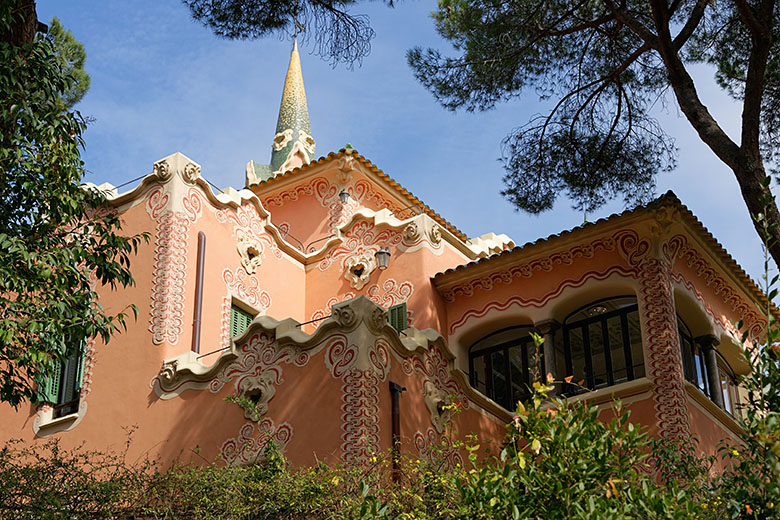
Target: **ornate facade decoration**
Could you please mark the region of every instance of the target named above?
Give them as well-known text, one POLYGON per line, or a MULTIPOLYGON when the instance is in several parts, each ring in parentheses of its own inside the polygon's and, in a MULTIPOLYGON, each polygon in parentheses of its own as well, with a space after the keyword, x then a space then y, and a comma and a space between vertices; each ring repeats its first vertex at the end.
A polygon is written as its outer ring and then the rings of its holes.
POLYGON ((455 404, 467 410, 470 406, 469 401, 458 382, 451 373, 449 363, 440 348, 431 343, 423 357, 414 356, 403 360, 402 367, 405 374, 411 376, 416 373, 422 375, 421 382, 423 397, 429 412, 431 423, 437 431, 443 432, 449 416, 443 406, 450 404, 450 396, 454 396, 455 404))
POLYGON ((342 260, 342 269, 344 269, 346 258, 355 255, 359 255, 367 251, 374 252, 380 246, 394 246, 400 243, 402 238, 400 233, 391 229, 377 230, 370 222, 361 220, 357 222, 344 232, 343 241, 340 245, 331 249, 318 265, 319 269, 323 271, 327 270, 335 261, 342 260))
POLYGON ((248 465, 262 460, 265 448, 272 440, 280 451, 284 452, 293 435, 293 427, 287 422, 276 425, 272 419, 266 418, 257 424, 248 421, 241 428, 237 437, 227 439, 220 448, 220 458, 229 465, 234 466, 248 465))
POLYGON ((234 361, 224 367, 209 384, 209 389, 212 393, 216 393, 231 380, 235 380, 234 384, 235 394, 250 398, 255 404, 255 410, 245 410, 245 416, 249 419, 256 421, 267 412, 269 402, 275 395, 275 387, 283 383, 281 363, 292 364, 299 367, 305 366, 309 360, 309 354, 290 346, 280 347, 274 338, 266 332, 254 334, 239 346, 239 355, 234 361))
POLYGON ((434 464, 443 471, 447 471, 457 467, 462 466, 463 462, 462 458, 457 447, 453 446, 452 440, 446 435, 437 435, 437 431, 432 428, 428 428, 425 433, 418 431, 414 433, 414 445, 419 459, 434 464))
POLYGON ((344 262, 344 277, 349 281, 350 287, 360 291, 368 282, 370 276, 376 268, 376 263, 374 259, 374 251, 367 250, 347 258, 344 262))
POLYGON ((551 291, 540 297, 534 298, 528 298, 521 296, 513 296, 503 301, 490 301, 478 309, 470 309, 464 312, 462 316, 452 321, 449 328, 449 334, 453 333, 464 326, 469 320, 482 318, 490 312, 496 311, 503 312, 513 307, 524 308, 542 308, 554 299, 560 296, 565 290, 580 287, 591 281, 602 281, 614 276, 620 276, 632 279, 636 275, 635 270, 618 265, 613 265, 602 271, 588 271, 578 278, 574 279, 564 279, 555 287, 551 291))
POLYGON ((457 284, 444 291, 443 295, 447 301, 452 302, 459 296, 473 296, 477 290, 491 291, 496 283, 508 284, 515 278, 529 278, 537 271, 552 271, 556 266, 565 265, 571 265, 576 259, 583 258, 587 259, 593 258, 598 251, 614 251, 616 246, 615 237, 603 237, 586 244, 579 244, 575 246, 538 259, 516 265, 504 270, 497 270, 486 275, 461 284, 457 284))
MULTIPOLYGON (((149 215, 156 223, 153 274, 154 278, 149 329, 153 336, 153 342, 158 345, 164 342, 175 345, 183 331, 183 306, 186 277, 188 243, 190 226, 201 216, 203 205, 203 196, 198 188, 191 187, 182 195, 182 184, 173 178, 172 167, 166 159, 156 164, 158 175, 166 175, 171 181, 167 184, 159 186, 150 191, 146 199, 145 206, 149 215)), ((185 176, 183 168, 177 175, 185 176)), ((188 167, 193 163, 187 162, 184 166, 188 167)))
POLYGON ((251 204, 242 204, 236 208, 228 207, 216 210, 215 215, 219 223, 233 223, 233 237, 238 242, 246 238, 257 241, 263 249, 270 250, 275 258, 281 259, 283 255, 279 246, 276 242, 265 229, 264 219, 259 215, 256 208, 251 204))
POLYGON ((235 270, 225 269, 222 274, 222 278, 227 288, 227 294, 223 299, 221 325, 221 347, 226 348, 230 339, 229 332, 231 305, 234 297, 249 305, 257 311, 259 315, 265 315, 272 303, 271 295, 261 288, 258 277, 254 274, 249 274, 246 269, 236 268, 235 270))
POLYGON ((629 264, 637 268, 639 281, 638 299, 647 374, 653 385, 653 397, 660 437, 667 439, 686 439, 690 437, 687 401, 685 394, 684 381, 671 276, 671 269, 674 262, 674 255, 668 247, 669 243, 662 243, 660 239, 642 239, 632 230, 618 235, 618 251, 629 264))
POLYGON ((262 263, 262 253, 263 251, 261 243, 257 240, 242 233, 240 233, 237 243, 237 250, 241 258, 241 263, 248 274, 253 274, 262 263))
POLYGON ((333 307, 332 318, 346 333, 333 335, 325 353, 325 365, 334 377, 342 381, 342 446, 342 459, 346 462, 366 463, 378 450, 380 430, 379 419, 379 384, 386 381, 390 368, 390 353, 392 348, 382 335, 388 327, 387 312, 366 299, 361 298, 333 307))
POLYGON ((280 151, 288 145, 292 139, 292 129, 288 128, 281 132, 276 134, 273 139, 273 143, 272 146, 274 151, 280 151))

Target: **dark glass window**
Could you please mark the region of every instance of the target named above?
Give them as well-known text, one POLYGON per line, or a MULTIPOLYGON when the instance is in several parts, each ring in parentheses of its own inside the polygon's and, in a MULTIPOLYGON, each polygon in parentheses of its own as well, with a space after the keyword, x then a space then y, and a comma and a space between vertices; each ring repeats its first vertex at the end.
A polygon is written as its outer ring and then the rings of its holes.
POLYGON ((593 390, 617 384, 645 376, 645 372, 637 301, 634 296, 626 296, 594 302, 576 311, 567 317, 563 324, 561 338, 556 338, 556 361, 559 377, 573 375, 573 382, 582 382, 582 386, 571 384, 565 384, 563 390, 565 394, 572 395, 582 391, 582 387, 593 390))
POLYGON ((515 410, 517 401, 527 399, 530 394, 529 390, 534 380, 534 372, 538 376, 542 373, 541 362, 541 352, 537 355, 535 347, 529 333, 533 328, 529 326, 518 326, 496 332, 476 342, 470 349, 469 358, 470 384, 475 388, 509 410, 515 410), (534 361, 539 362, 538 369, 534 371, 534 361))
POLYGON ((710 396, 708 385, 705 361, 703 353, 699 345, 695 342, 689 329, 682 319, 678 316, 678 330, 680 341, 683 365, 683 369, 685 378, 700 389, 705 395, 710 396))

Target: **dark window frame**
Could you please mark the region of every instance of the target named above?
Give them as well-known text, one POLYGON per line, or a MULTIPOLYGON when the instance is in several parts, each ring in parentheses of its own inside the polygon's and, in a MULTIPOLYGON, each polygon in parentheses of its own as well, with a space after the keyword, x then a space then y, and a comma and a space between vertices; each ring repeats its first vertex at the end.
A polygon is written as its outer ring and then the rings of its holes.
POLYGON ((712 399, 709 387, 706 362, 701 346, 697 343, 687 324, 678 313, 677 320, 678 341, 680 346, 683 368, 683 374, 684 378, 705 394, 708 398, 712 399))
POLYGON ((615 371, 613 366, 612 351, 608 328, 608 321, 613 318, 619 318, 626 377, 618 383, 636 380, 636 369, 644 365, 644 359, 639 363, 634 361, 628 318, 631 313, 636 312, 636 319, 639 320, 639 308, 636 295, 629 294, 604 298, 590 302, 569 313, 563 321, 561 330, 565 362, 566 375, 574 375, 574 365, 573 346, 570 333, 579 329, 582 339, 582 352, 584 359, 584 390, 582 386, 574 384, 564 383, 562 391, 563 395, 573 395, 587 391, 592 391, 616 385, 615 371), (590 333, 590 326, 600 324, 601 341, 604 347, 604 356, 605 374, 595 374, 590 333), (603 303, 622 299, 631 299, 634 303, 599 314, 570 321, 577 315, 588 309, 603 303), (596 384, 596 375, 604 375, 607 379, 606 383, 596 384))
MULTIPOLYGON (((485 395, 508 410, 514 410, 516 401, 530 397, 530 387, 533 382, 529 360, 532 353, 529 349, 536 348, 529 333, 535 329, 531 324, 520 324, 496 330, 474 342, 469 349, 469 382, 472 387, 479 390, 478 375, 474 368, 475 359, 484 357, 485 369, 485 395), (505 385, 503 392, 504 398, 500 400, 494 386, 493 354, 499 352, 503 354, 505 370, 503 374, 505 385), (474 347, 493 336, 501 334, 515 329, 524 330, 526 334, 500 342, 490 346, 480 348, 474 353, 474 347), (520 346, 521 360, 521 376, 519 381, 514 381, 512 375, 512 366, 510 354, 510 349, 520 346), (525 389, 515 393, 515 384, 525 385, 525 389)), ((539 359, 539 374, 543 373, 542 366, 542 356, 540 348, 539 359)))

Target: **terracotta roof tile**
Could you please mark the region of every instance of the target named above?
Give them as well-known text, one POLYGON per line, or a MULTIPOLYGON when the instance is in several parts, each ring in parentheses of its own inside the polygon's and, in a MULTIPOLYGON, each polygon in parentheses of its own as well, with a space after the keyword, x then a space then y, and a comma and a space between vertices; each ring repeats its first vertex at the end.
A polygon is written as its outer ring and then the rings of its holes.
MULTIPOLYGON (((744 285, 757 300, 765 304, 766 300, 765 295, 758 286, 712 234, 681 200, 671 190, 649 203, 620 213, 615 213, 592 222, 585 223, 579 226, 526 243, 515 247, 447 270, 434 275, 433 280, 441 280, 451 273, 464 271, 478 265, 493 261, 498 258, 517 254, 529 248, 566 237, 619 218, 649 210, 667 204, 675 205, 682 210, 683 217, 705 241, 711 250, 744 285)), ((772 302, 771 309, 774 314, 780 316, 780 311, 772 302)))
POLYGON ((295 175, 314 167, 344 156, 349 155, 354 157, 369 170, 397 191, 400 195, 408 200, 410 206, 417 205, 435 221, 444 227, 461 240, 466 241, 468 238, 465 234, 406 189, 376 166, 369 160, 355 151, 347 152, 347 149, 343 148, 337 152, 332 152, 309 163, 293 169, 264 181, 259 182, 251 186, 271 186, 283 179, 287 179, 295 175))

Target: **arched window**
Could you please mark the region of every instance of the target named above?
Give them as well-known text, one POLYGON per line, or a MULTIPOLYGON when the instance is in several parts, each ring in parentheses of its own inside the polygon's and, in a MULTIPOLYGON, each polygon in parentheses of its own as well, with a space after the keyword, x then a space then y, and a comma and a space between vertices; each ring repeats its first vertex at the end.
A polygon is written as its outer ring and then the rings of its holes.
POLYGON ((583 390, 581 386, 594 390, 639 378, 645 375, 644 362, 637 302, 635 296, 625 296, 593 302, 569 315, 564 321, 562 329, 562 337, 556 340, 556 367, 560 378, 571 374, 574 382, 582 382, 582 386, 564 384, 563 393, 571 395, 583 390))
POLYGON ((677 319, 680 341, 683 365, 683 369, 685 378, 699 388, 705 395, 710 396, 708 385, 706 364, 703 353, 699 345, 695 342, 690 330, 683 320, 678 315, 677 319))
POLYGON ((529 389, 533 383, 535 374, 541 375, 541 351, 538 355, 529 333, 533 329, 529 326, 519 326, 502 330, 491 334, 476 342, 469 350, 469 361, 470 383, 475 388, 509 410, 514 410, 517 402, 526 399, 530 394, 529 389), (535 361, 538 368, 534 370, 535 361))

